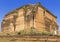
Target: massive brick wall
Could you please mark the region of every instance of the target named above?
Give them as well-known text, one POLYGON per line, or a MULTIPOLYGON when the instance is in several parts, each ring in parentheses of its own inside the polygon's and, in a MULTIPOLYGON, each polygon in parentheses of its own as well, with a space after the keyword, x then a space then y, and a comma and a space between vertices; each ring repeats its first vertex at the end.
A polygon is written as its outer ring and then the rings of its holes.
POLYGON ((45 31, 45 27, 44 18, 44 9, 42 7, 38 7, 38 9, 35 20, 35 25, 36 27, 35 28, 40 31, 45 31))
MULTIPOLYGON (((58 25, 57 25, 56 21, 56 17, 53 15, 51 14, 53 13, 51 13, 47 10, 44 8, 42 7, 44 6, 37 5, 39 6, 35 5, 37 6, 33 5, 27 5, 25 6, 24 6, 13 11, 7 14, 4 18, 2 22, 2 31, 7 32, 9 32, 20 31, 24 29, 25 30, 26 28, 26 31, 30 31, 29 30, 33 25, 33 15, 32 17, 33 13, 35 15, 34 18, 34 28, 36 28, 36 30, 41 31, 47 31, 46 28, 46 24, 45 26, 46 22, 45 20, 46 20, 51 23, 50 25, 52 26, 49 27, 50 29, 49 28, 50 32, 53 32, 55 27, 56 28, 57 28, 56 30, 58 31, 58 25), (36 11, 36 9, 34 10, 31 9, 38 7, 36 11), (27 17, 26 19, 27 16, 29 21, 26 21, 27 17), (37 12, 36 13, 36 14, 32 12, 33 11, 37 12), (34 8, 34 6, 35 6, 35 7, 34 8), (25 7, 25 8, 24 9, 24 7, 25 7), (31 12, 31 10, 32 10, 32 11, 31 12)), ((48 29, 48 28, 47 27, 47 29, 48 29)))

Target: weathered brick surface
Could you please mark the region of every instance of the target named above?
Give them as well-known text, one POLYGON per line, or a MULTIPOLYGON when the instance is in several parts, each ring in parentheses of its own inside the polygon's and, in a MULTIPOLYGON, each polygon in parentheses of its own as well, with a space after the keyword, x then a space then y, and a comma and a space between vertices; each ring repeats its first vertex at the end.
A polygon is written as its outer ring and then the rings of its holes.
POLYGON ((5 40, 7 42, 7 41, 11 42, 12 41, 17 42, 21 42, 19 41, 24 42, 60 42, 60 37, 52 36, 0 36, 0 41, 4 40, 3 41, 5 40))
POLYGON ((34 26, 36 30, 40 31, 47 31, 49 28, 50 33, 51 32, 54 32, 54 28, 56 28, 57 33, 58 31, 58 26, 56 22, 56 16, 55 16, 42 6, 40 4, 37 9, 37 11, 34 11, 37 13, 34 13, 31 11, 32 9, 31 7, 35 6, 36 7, 38 6, 32 5, 27 5, 26 8, 25 6, 22 7, 15 10, 7 14, 4 18, 2 22, 2 31, 5 32, 14 32, 14 26, 15 26, 15 31, 19 31, 24 30, 29 31, 30 29, 33 25, 33 19, 32 15, 34 14, 34 26), (46 26, 45 24, 47 20, 49 23, 46 24, 48 25, 50 23, 50 27, 48 28, 46 26), (27 21, 27 16, 28 18, 28 19, 27 21), (47 28, 48 29, 47 30, 45 29, 47 28), (25 9, 23 8, 25 7, 25 8, 25 9), (30 15, 28 16, 26 15, 30 15), (30 8, 27 8, 28 7, 30 8), (27 11, 27 12, 26 13, 26 11, 27 11), (14 18, 14 16, 15 16, 15 17, 14 18), (30 10, 30 9, 31 9, 31 10, 30 10), (15 25, 14 25, 14 24, 15 24, 15 25))

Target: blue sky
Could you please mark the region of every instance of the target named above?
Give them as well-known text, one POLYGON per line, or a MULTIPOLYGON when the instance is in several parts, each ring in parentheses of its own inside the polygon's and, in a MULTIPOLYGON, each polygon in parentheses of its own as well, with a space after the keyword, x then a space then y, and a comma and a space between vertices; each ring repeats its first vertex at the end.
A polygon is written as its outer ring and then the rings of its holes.
MULTIPOLYGON (((5 15, 6 15, 7 13, 15 9, 27 4, 36 4, 37 2, 41 2, 41 3, 44 7, 47 8, 49 11, 51 11, 55 16, 57 16, 57 23, 58 23, 58 25, 60 26, 60 0, 0 0, 0 28, 1 28, 1 23, 5 15)), ((60 27, 59 28, 60 28, 60 27)), ((1 30, 1 29, 0 30, 1 30)))

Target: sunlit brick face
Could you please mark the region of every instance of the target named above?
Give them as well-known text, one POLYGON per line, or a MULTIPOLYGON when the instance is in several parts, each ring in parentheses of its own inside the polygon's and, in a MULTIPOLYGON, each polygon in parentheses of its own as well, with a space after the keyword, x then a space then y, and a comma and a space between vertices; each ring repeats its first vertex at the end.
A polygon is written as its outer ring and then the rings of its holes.
POLYGON ((52 32, 53 34, 54 30, 55 27, 57 32, 58 30, 58 26, 56 22, 56 16, 52 15, 52 13, 51 13, 42 6, 40 5, 36 6, 38 5, 26 5, 28 6, 24 6, 12 12, 5 16, 5 17, 2 22, 2 31, 4 32, 8 31, 9 32, 13 32, 17 31, 18 32, 22 30, 24 30, 28 32, 31 28, 32 27, 33 27, 37 30, 39 31, 43 31, 52 32), (14 17, 15 17, 15 18, 14 19, 14 17))

